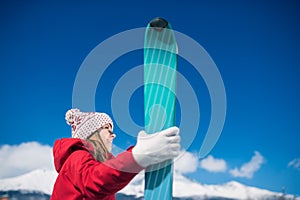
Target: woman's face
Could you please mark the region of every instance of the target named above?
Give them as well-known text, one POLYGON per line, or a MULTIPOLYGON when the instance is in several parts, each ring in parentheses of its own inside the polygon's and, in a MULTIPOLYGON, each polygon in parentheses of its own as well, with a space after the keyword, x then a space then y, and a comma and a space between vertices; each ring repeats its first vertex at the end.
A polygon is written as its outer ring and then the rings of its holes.
POLYGON ((105 146, 110 153, 112 149, 112 145, 113 139, 117 136, 112 132, 112 128, 110 124, 105 124, 107 125, 102 126, 100 130, 100 133, 99 133, 102 140, 105 146))

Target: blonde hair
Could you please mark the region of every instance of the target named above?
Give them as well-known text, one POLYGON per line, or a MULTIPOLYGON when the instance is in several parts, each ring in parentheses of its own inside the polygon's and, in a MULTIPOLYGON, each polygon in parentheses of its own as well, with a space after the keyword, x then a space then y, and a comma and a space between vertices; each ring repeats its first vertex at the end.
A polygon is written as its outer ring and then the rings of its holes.
POLYGON ((91 143, 93 147, 93 151, 91 151, 91 153, 96 160, 101 162, 105 162, 107 160, 107 156, 109 152, 105 146, 103 141, 101 137, 100 136, 99 131, 97 130, 89 136, 86 140, 87 141, 91 143))

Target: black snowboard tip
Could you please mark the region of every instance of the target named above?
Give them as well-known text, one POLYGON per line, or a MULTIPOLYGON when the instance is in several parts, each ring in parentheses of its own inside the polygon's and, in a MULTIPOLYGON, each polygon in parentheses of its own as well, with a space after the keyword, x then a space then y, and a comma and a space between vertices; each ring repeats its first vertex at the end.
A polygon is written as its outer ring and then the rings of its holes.
POLYGON ((168 21, 162 18, 158 17, 156 19, 155 17, 152 21, 151 19, 150 26, 151 27, 152 27, 156 30, 161 31, 162 29, 167 27, 168 25, 168 21))

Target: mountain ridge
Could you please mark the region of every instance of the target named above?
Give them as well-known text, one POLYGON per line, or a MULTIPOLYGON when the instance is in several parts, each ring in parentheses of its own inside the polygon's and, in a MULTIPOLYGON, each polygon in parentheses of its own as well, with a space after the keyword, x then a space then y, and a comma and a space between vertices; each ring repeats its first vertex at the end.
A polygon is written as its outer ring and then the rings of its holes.
MULTIPOLYGON (((274 192, 264 189, 247 186, 235 181, 231 181, 223 184, 215 185, 208 185, 193 181, 187 178, 183 175, 175 172, 174 175, 173 194, 174 198, 183 199, 217 198, 222 199, 251 199, 255 200, 270 199, 281 199, 291 200, 293 199, 300 200, 300 197, 295 197, 292 195, 285 195, 283 199, 283 193, 274 192)), ((50 196, 51 194, 57 174, 55 171, 46 169, 38 169, 16 177, 0 179, 0 191, 33 191, 42 192, 50 196)), ((132 180, 130 184, 120 191, 118 195, 134 196, 137 200, 143 197, 144 177, 143 173, 140 173, 132 180)))

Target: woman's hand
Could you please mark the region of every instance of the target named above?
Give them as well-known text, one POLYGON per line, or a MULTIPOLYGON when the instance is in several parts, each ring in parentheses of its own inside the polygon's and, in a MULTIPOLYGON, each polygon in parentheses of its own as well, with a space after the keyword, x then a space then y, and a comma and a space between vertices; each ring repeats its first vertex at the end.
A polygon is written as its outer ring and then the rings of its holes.
POLYGON ((141 166, 146 168, 150 165, 158 163, 175 158, 179 155, 180 147, 180 143, 179 128, 175 127, 172 127, 153 134, 148 134, 144 131, 139 132, 137 139, 137 144, 132 150, 133 156, 136 162, 141 166))

